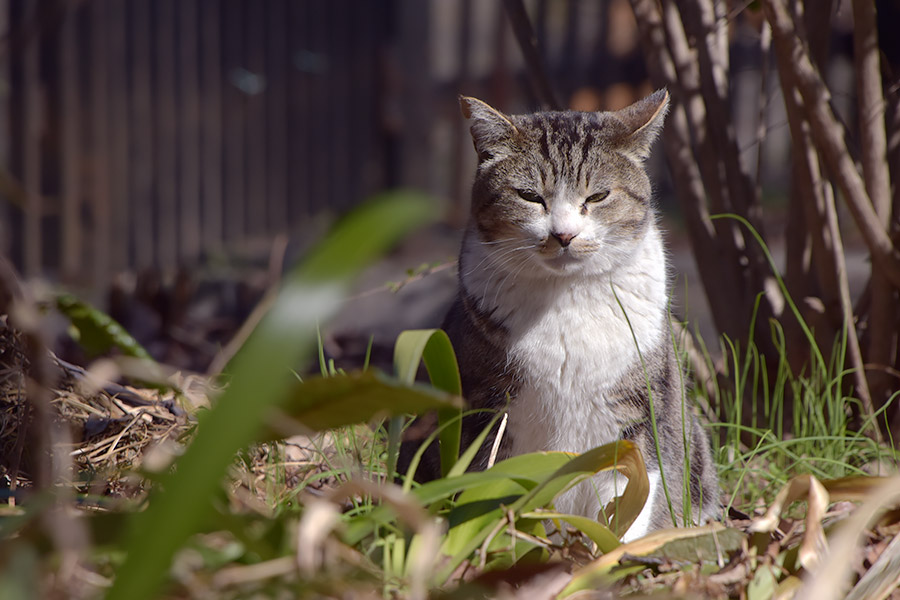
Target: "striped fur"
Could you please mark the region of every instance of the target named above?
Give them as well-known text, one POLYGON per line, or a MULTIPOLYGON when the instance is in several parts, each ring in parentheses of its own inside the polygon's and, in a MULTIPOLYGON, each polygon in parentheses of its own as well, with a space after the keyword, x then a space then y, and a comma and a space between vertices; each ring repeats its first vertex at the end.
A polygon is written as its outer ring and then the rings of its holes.
MULTIPOLYGON (((706 520, 719 514, 718 488, 708 440, 690 409, 684 406, 684 380, 673 350, 668 322, 666 259, 651 200, 651 185, 642 163, 661 127, 669 98, 662 90, 624 110, 611 113, 549 112, 510 117, 473 98, 461 98, 463 114, 473 120, 471 129, 479 163, 472 194, 472 212, 460 255, 460 293, 444 324, 459 357, 465 395, 472 407, 509 411, 508 433, 501 446, 501 457, 539 450, 583 451, 619 439, 632 439, 642 451, 652 486, 650 499, 627 539, 673 523, 661 481, 665 480, 678 524, 684 523, 684 500, 690 499, 692 521, 706 520), (659 435, 660 462, 651 426, 651 397, 659 435)), ((603 473, 567 492, 557 503, 558 510, 595 517, 625 483, 603 473)), ((463 426, 467 443, 489 422, 490 413, 472 416, 463 426)), ((480 452, 477 467, 485 467, 486 451, 480 452)))

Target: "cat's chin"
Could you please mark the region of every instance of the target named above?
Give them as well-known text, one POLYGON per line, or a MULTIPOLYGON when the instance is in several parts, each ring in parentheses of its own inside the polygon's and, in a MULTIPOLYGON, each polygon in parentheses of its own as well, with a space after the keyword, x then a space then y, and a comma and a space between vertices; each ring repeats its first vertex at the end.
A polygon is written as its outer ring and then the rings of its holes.
POLYGON ((581 272, 585 266, 585 261, 568 252, 564 252, 556 256, 543 258, 541 264, 547 269, 558 274, 572 274, 581 272))

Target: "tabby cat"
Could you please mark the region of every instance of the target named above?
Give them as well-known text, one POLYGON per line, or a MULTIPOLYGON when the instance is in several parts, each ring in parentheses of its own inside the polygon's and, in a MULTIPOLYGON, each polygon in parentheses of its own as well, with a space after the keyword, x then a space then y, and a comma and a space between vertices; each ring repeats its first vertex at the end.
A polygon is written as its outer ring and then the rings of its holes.
MULTIPOLYGON (((471 131, 478 159, 470 216, 459 259, 459 294, 444 323, 458 355, 465 397, 472 407, 508 410, 508 425, 497 459, 534 451, 580 452, 620 439, 632 440, 642 452, 651 485, 646 506, 625 536, 629 540, 674 522, 661 481, 665 480, 678 525, 684 524, 683 508, 689 496, 693 523, 716 517, 719 510, 717 478, 707 437, 685 400, 683 374, 675 356, 668 318, 666 257, 651 198, 651 184, 642 164, 662 126, 668 103, 668 93, 663 89, 617 112, 546 112, 508 117, 480 100, 461 96, 462 115, 472 119, 471 131), (654 408, 661 457, 658 461, 651 423, 651 397, 654 408)), ((624 489, 624 479, 605 472, 573 488, 557 500, 557 510, 597 518, 606 504, 624 489)), ((483 412, 464 421, 464 443, 473 439, 493 416, 483 412)), ((423 465, 418 477, 436 476, 436 461, 423 465)), ((485 468, 489 451, 482 448, 476 467, 485 468)))

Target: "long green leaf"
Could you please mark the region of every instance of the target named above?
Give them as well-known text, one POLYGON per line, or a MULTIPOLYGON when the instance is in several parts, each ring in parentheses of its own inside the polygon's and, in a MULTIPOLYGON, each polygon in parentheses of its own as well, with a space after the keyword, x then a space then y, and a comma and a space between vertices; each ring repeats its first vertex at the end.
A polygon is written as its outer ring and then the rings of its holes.
MULTIPOLYGON (((505 481, 518 481, 519 496, 523 491, 536 487, 540 481, 549 477, 561 467, 572 460, 572 455, 564 453, 554 452, 552 453, 539 453, 517 456, 498 463, 486 471, 467 472, 455 477, 447 477, 428 482, 410 491, 423 506, 429 506, 454 496, 460 492, 482 486, 499 484, 505 481)), ((383 525, 389 522, 395 514, 389 507, 381 506, 351 521, 348 525, 343 536, 344 541, 350 545, 354 545, 371 533, 377 525, 383 525)))
POLYGON ((194 440, 163 485, 152 492, 147 510, 136 515, 130 532, 126 558, 107 597, 136 600, 154 597, 175 552, 190 536, 202 527, 205 515, 211 511, 211 500, 235 452, 253 441, 274 407, 286 404, 294 377, 290 371, 311 358, 317 324, 333 315, 339 307, 349 278, 411 230, 434 216, 432 205, 420 195, 399 193, 382 197, 349 213, 311 253, 306 261, 288 278, 270 310, 229 365, 230 383, 215 406, 201 422, 194 440))
POLYGON ((373 371, 311 378, 292 386, 283 413, 298 421, 311 430, 320 431, 352 424, 367 422, 378 416, 418 413, 436 409, 458 409, 462 403, 461 398, 423 385, 405 385, 387 376, 373 371))
POLYGON ((549 504, 561 493, 577 483, 600 471, 618 470, 630 478, 622 496, 610 503, 607 512, 615 504, 622 521, 630 524, 642 508, 649 492, 649 484, 639 450, 630 441, 618 441, 588 451, 580 455, 556 452, 534 453, 515 457, 499 463, 484 473, 489 473, 495 469, 505 474, 508 480, 468 488, 458 497, 458 506, 465 506, 465 511, 456 516, 466 519, 454 527, 451 513, 451 528, 441 552, 452 555, 449 561, 436 575, 437 584, 443 583, 463 561, 467 559, 488 537, 498 521, 508 511, 518 518, 521 514, 549 504), (556 464, 557 468, 546 474, 556 464))
MULTIPOLYGON (((394 352, 394 362, 396 374, 400 379, 409 383, 413 383, 420 362, 424 362, 432 384, 436 388, 458 396, 462 395, 462 388, 458 365, 452 345, 446 333, 439 329, 411 330, 402 332, 397 339, 394 352)), ((448 424, 441 429, 439 436, 442 475, 446 476, 459 456, 462 422, 459 417, 461 408, 448 407, 438 411, 439 424, 448 424)))
POLYGON ((78 342, 87 353, 92 356, 97 356, 117 347, 125 355, 152 361, 150 356, 140 343, 123 328, 120 324, 105 313, 70 294, 66 293, 56 296, 56 305, 58 310, 67 317, 73 326, 78 330, 79 336, 78 342))
POLYGON ((446 475, 446 477, 455 477, 460 475, 467 470, 478 452, 493 429, 498 420, 502 417, 502 413, 497 413, 491 420, 472 441, 468 448, 462 453, 456 462, 446 475))
POLYGON ((528 512, 521 514, 522 518, 564 520, 586 535, 596 544, 599 551, 604 554, 613 550, 619 546, 620 542, 611 530, 594 519, 582 516, 543 510, 528 512))

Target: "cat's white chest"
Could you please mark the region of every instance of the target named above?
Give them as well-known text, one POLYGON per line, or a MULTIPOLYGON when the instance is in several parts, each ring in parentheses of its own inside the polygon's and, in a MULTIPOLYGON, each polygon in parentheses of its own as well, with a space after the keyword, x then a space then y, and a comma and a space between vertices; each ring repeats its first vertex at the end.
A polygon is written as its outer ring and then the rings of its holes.
POLYGON ((545 289, 543 294, 522 294, 515 315, 507 320, 510 337, 510 357, 516 364, 522 378, 509 414, 514 454, 545 450, 581 452, 619 438, 619 426, 607 393, 627 371, 640 362, 638 346, 643 353, 657 345, 661 336, 664 313, 659 301, 646 301, 645 290, 631 287, 638 282, 603 277, 573 282, 555 282, 557 289, 545 289))
MULTIPOLYGON (((640 363, 640 352, 647 352, 665 342, 665 271, 651 267, 650 271, 572 282, 562 288, 546 290, 552 295, 520 293, 517 310, 507 320, 511 342, 510 359, 515 361, 522 379, 509 409, 509 430, 512 434, 512 455, 551 450, 580 453, 620 438, 620 422, 608 392, 626 373, 640 363)), ((596 518, 605 504, 624 490, 627 480, 609 472, 599 474, 557 498, 556 507, 559 511, 596 518)), ((652 505, 649 501, 626 537, 630 539, 643 535, 648 527, 652 505)), ((651 480, 651 494, 657 493, 655 480, 651 480)))
MULTIPOLYGON (((518 268, 515 278, 487 269, 476 268, 464 274, 465 288, 478 292, 482 308, 503 324, 508 334, 508 358, 516 367, 519 378, 509 412, 509 428, 512 434, 514 454, 552 450, 581 452, 618 439, 620 431, 607 392, 631 369, 640 364, 640 352, 646 353, 664 343, 667 296, 665 257, 658 231, 651 227, 626 261, 610 272, 596 273, 585 272, 571 276, 526 276, 527 270, 518 268)), ((490 265, 492 261, 483 245, 473 244, 468 250, 470 260, 477 265, 490 265)))

